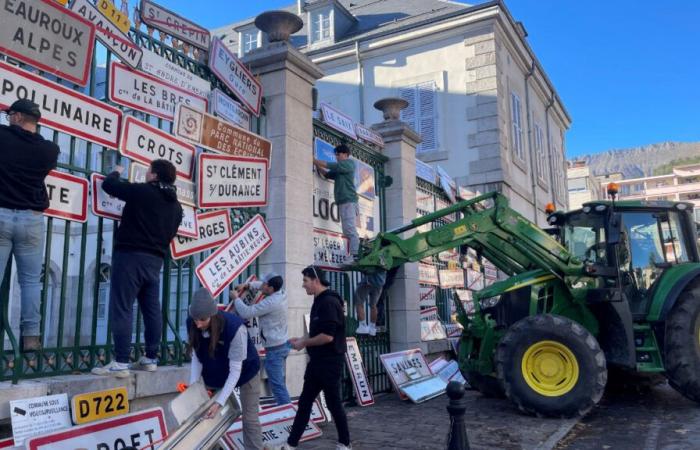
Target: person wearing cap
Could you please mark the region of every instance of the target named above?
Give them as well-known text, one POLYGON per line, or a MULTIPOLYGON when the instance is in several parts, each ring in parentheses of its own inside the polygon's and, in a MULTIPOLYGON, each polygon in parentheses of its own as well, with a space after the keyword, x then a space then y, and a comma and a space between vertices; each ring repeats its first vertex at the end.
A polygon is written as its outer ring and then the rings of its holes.
POLYGON ((40 328, 41 276, 43 260, 45 236, 44 219, 42 213, 50 205, 45 180, 49 172, 57 167, 59 148, 56 144, 43 138, 37 131, 41 113, 38 105, 26 99, 20 99, 3 111, 7 116, 9 125, 0 125, 0 283, 4 275, 10 256, 14 255, 20 287, 21 309, 20 319, 21 343, 23 351, 33 351, 41 349, 40 328))
POLYGON ((271 391, 277 405, 283 405, 292 402, 286 387, 286 360, 290 350, 288 344, 287 313, 287 302, 286 293, 282 290, 283 278, 275 273, 268 273, 259 281, 254 281, 239 286, 237 290, 232 290, 230 294, 233 304, 232 308, 242 319, 247 320, 257 317, 265 351, 264 365, 271 391), (238 295, 249 288, 253 294, 262 293, 265 297, 260 301, 251 305, 246 304, 238 295))
POLYGON ((357 230, 357 225, 359 213, 358 202, 358 196, 355 187, 355 163, 350 157, 350 148, 345 144, 339 144, 334 150, 336 156, 337 162, 328 162, 317 159, 314 159, 314 164, 321 173, 326 177, 334 180, 334 201, 338 207, 342 229, 342 233, 348 238, 350 247, 351 259, 356 259, 359 247, 359 236, 357 230))
POLYGON ((189 349, 192 358, 189 385, 194 384, 201 377, 207 388, 217 390, 216 401, 205 414, 205 419, 214 417, 232 393, 235 387, 239 387, 242 412, 242 426, 244 438, 244 446, 245 450, 263 449, 261 427, 258 414, 259 410, 260 384, 259 374, 260 364, 259 357, 242 319, 230 313, 218 310, 217 302, 206 289, 199 289, 194 294, 191 301, 187 323, 189 349))
POLYGON ((368 334, 372 336, 376 336, 376 325, 378 314, 377 303, 381 296, 386 279, 387 272, 383 270, 378 270, 377 272, 368 274, 363 274, 357 287, 356 292, 356 309, 359 325, 356 330, 356 334, 368 334), (365 309, 368 302, 370 309, 369 323, 365 322, 365 309))
POLYGON ((314 299, 311 309, 308 337, 290 338, 290 343, 295 350, 307 349, 309 360, 305 371, 303 388, 299 399, 297 412, 285 448, 295 449, 309 421, 313 402, 322 390, 337 430, 338 439, 336 450, 345 450, 351 448, 348 424, 341 397, 341 384, 345 361, 344 355, 346 351, 344 302, 339 294, 329 288, 330 284, 327 280, 323 271, 315 266, 309 266, 302 270, 303 280, 303 287, 308 295, 313 295, 314 299))

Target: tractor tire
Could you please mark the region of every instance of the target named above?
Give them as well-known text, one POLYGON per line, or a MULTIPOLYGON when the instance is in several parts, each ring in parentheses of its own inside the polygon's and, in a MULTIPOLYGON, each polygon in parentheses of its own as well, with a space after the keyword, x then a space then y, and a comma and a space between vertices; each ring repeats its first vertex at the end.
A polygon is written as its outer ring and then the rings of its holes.
POLYGON ((696 284, 683 291, 668 316, 665 325, 665 341, 664 350, 666 375, 670 385, 682 395, 696 402, 700 402, 700 287, 696 284))
POLYGON ((479 372, 471 371, 464 374, 469 385, 487 398, 505 398, 505 393, 497 378, 489 375, 484 375, 479 372))
POLYGON ((512 325, 501 340, 496 350, 496 367, 499 380, 503 386, 507 397, 523 412, 540 416, 568 418, 582 416, 597 404, 603 395, 607 379, 607 372, 605 356, 594 336, 578 323, 561 316, 543 314, 524 318, 512 325))

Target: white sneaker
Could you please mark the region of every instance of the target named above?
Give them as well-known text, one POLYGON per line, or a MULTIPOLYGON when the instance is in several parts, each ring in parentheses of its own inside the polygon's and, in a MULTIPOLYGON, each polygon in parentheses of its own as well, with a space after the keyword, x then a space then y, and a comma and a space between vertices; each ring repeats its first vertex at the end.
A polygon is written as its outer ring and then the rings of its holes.
POLYGON ((347 446, 341 443, 337 443, 336 448, 336 450, 351 450, 352 448, 352 446, 347 446))
POLYGON ((138 361, 130 365, 130 369, 137 370, 141 370, 151 372, 155 372, 157 369, 157 359, 153 359, 142 356, 138 361))
POLYGON ((370 334, 371 331, 369 326, 365 323, 364 322, 360 324, 356 330, 356 334, 370 334))
POLYGON ((372 323, 370 323, 368 327, 368 334, 371 336, 376 336, 377 331, 376 324, 372 323))
POLYGON ((126 378, 130 376, 129 364, 124 363, 120 363, 116 361, 113 361, 108 364, 102 367, 96 367, 91 370, 91 373, 95 375, 108 376, 114 376, 118 378, 126 378))

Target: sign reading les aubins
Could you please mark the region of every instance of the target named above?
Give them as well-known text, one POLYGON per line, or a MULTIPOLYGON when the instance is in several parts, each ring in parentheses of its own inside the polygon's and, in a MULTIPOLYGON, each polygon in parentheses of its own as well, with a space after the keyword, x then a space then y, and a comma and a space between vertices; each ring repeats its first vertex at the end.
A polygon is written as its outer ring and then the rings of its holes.
POLYGON ((83 18, 49 0, 4 0, 2 4, 2 10, 0 14, 0 52, 47 72, 82 86, 87 84, 94 46, 95 26, 83 18))
POLYGON ((212 45, 212 50, 209 56, 209 66, 213 73, 232 90, 257 118, 260 113, 260 108, 262 97, 262 86, 234 54, 222 43, 220 39, 214 38, 212 45))
POLYGON ((140 11, 141 18, 144 23, 162 31, 176 38, 189 43, 203 50, 208 51, 211 39, 210 32, 206 29, 153 2, 149 0, 141 0, 140 11))

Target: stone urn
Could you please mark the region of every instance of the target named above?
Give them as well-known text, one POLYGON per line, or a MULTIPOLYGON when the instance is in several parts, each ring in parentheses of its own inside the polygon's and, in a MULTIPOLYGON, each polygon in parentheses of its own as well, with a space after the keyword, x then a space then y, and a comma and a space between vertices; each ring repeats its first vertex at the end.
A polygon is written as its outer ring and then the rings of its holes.
POLYGON ((274 42, 287 41, 291 35, 295 33, 301 29, 303 25, 301 18, 294 14, 286 11, 279 11, 268 11, 261 14, 256 17, 254 22, 256 27, 267 34, 269 42, 274 42))
POLYGON ((374 108, 383 112, 383 117, 385 121, 394 120, 399 120, 401 110, 405 109, 409 104, 406 100, 399 98, 395 98, 391 97, 387 98, 381 99, 374 103, 374 108))

